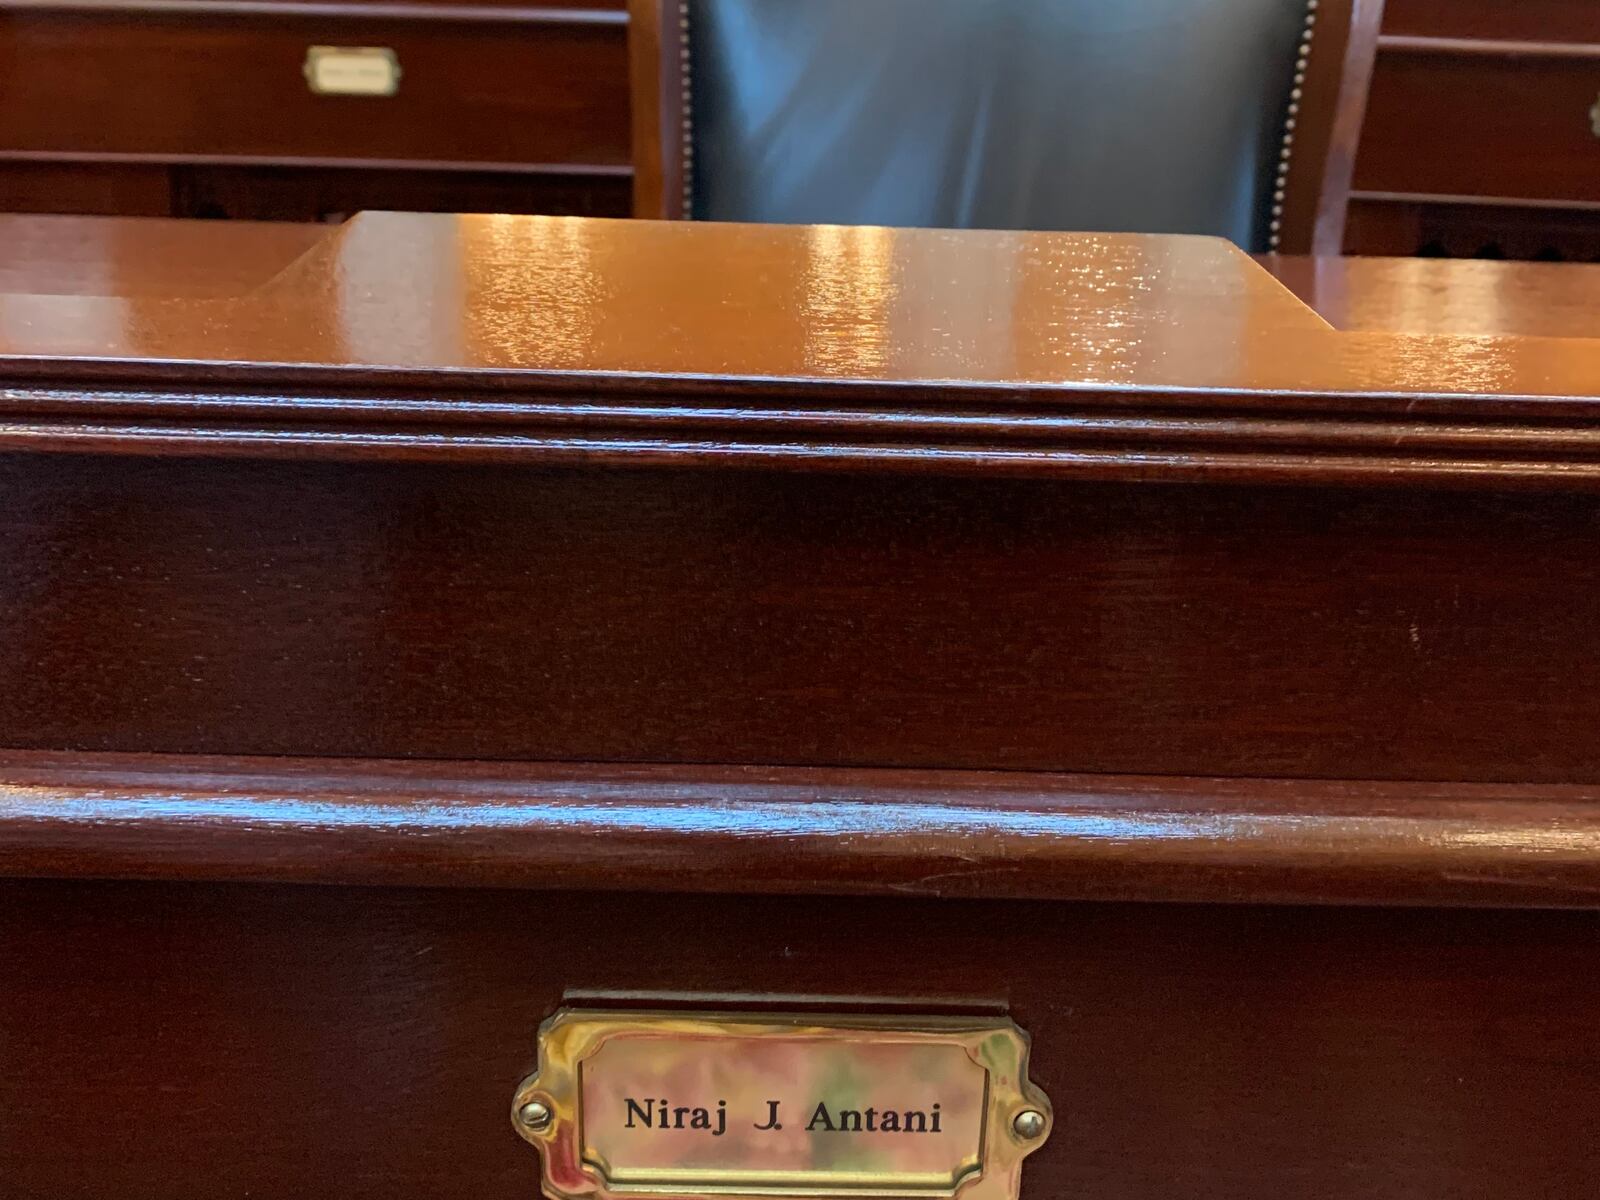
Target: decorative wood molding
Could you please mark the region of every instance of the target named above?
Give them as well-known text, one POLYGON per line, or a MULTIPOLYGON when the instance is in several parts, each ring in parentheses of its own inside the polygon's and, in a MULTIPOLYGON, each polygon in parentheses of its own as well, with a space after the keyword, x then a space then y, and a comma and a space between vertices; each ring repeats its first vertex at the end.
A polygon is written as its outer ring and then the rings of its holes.
MULTIPOLYGON (((1259 394, 1059 391, 946 386, 932 405, 921 388, 840 384, 751 389, 704 381, 541 381, 540 385, 465 394, 453 390, 485 379, 421 380, 400 375, 386 388, 295 395, 214 386, 202 394, 113 386, 69 388, 0 383, 0 448, 74 452, 301 458, 564 462, 860 469, 1127 480, 1593 489, 1600 484, 1600 402, 1581 398, 1337 395, 1285 397, 1259 394)), ((286 372, 279 381, 286 388, 305 378, 286 372)))
POLYGON ((3 10, 60 13, 132 13, 185 15, 206 17, 248 16, 292 16, 330 19, 550 25, 628 25, 627 11, 595 8, 448 4, 394 0, 5 0, 3 10))
POLYGON ((1365 202, 1470 206, 1538 209, 1592 212, 1600 211, 1600 201, 1586 201, 1563 199, 1546 199, 1527 197, 1490 196, 1362 190, 1351 192, 1351 199, 1365 202))
POLYGON ((1595 787, 1226 779, 925 771, 210 758, 0 752, 0 875, 159 878, 550 888, 1249 902, 1592 906, 1600 902, 1600 790, 1595 787))
POLYGON ((464 173, 624 177, 634 174, 630 164, 564 162, 546 163, 524 163, 489 160, 450 160, 226 154, 183 154, 0 150, 0 162, 24 162, 185 166, 254 166, 321 169, 325 168, 394 171, 431 171, 464 173))
POLYGON ((1378 48, 1381 53, 1398 53, 1428 55, 1563 59, 1600 61, 1600 43, 1561 41, 1518 41, 1386 34, 1378 38, 1378 48))
MULTIPOLYGON (((186 300, 156 261, 128 293, 8 296, 6 353, 0 359, 0 447, 147 454, 770 466, 1146 480, 1214 480, 1306 484, 1430 483, 1477 487, 1591 487, 1600 475, 1600 398, 1593 340, 1481 338, 1338 332, 1239 251, 1216 239, 864 230, 889 274, 934 281, 916 293, 886 289, 870 311, 807 288, 831 250, 797 227, 371 213, 329 232, 262 283, 223 297, 186 300), (463 257, 511 248, 530 264, 494 274, 492 287, 461 289, 463 257), (978 261, 1009 264, 1003 303, 979 289, 978 261), (591 285, 564 286, 572 271, 591 285)), ((233 254, 227 229, 203 225, 186 231, 187 255, 233 254)))

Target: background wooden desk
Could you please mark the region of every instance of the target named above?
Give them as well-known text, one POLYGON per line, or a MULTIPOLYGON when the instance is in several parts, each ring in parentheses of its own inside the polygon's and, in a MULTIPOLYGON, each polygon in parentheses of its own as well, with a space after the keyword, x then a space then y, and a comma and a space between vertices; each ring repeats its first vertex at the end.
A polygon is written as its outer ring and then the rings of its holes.
POLYGON ((1355 254, 1437 254, 1525 259, 1544 256, 1583 261, 1600 258, 1600 12, 1593 0, 1387 0, 1356 161, 1345 248, 1355 254))
MULTIPOLYGON (((639 177, 638 211, 659 215, 682 207, 682 70, 678 0, 555 0, 538 6, 491 0, 5 0, 0 18, 0 210, 312 220, 373 208, 625 215, 639 177), (389 47, 398 53, 404 82, 392 100, 312 95, 301 73, 307 50, 317 44, 389 47)), ((1362 46, 1376 45, 1376 69, 1351 71, 1352 117, 1334 138, 1338 180, 1354 179, 1345 248, 1355 253, 1600 258, 1600 145, 1591 111, 1600 99, 1600 15, 1587 0, 1361 0, 1362 46)), ((1288 226, 1322 200, 1342 208, 1344 183, 1302 185, 1323 115, 1349 62, 1334 52, 1327 76, 1313 52, 1288 199, 1288 226)), ((1325 45, 1335 7, 1322 5, 1320 45, 1325 45)))
POLYGON ((339 0, 281 3, 276 0, 24 0, 0 4, 0 210, 314 221, 371 208, 628 215, 632 201, 628 17, 623 0, 551 0, 545 4, 339 0), (402 75, 392 97, 313 94, 303 73, 311 46, 384 47, 395 53, 402 75))
POLYGON ((1420 334, 1503 335, 1585 338, 1600 338, 1600 265, 1509 262, 1419 258, 1262 256, 1260 262, 1291 290, 1337 328, 1355 331, 1383 331, 1420 334))

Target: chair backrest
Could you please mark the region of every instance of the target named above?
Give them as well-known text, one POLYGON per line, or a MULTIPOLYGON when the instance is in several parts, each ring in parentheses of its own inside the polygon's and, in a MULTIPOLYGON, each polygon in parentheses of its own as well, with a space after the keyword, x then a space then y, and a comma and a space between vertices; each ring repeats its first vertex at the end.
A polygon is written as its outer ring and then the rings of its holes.
POLYGON ((669 218, 1214 233, 1254 249, 1338 253, 1355 151, 1375 49, 1382 0, 904 0, 631 0, 637 215, 669 218))

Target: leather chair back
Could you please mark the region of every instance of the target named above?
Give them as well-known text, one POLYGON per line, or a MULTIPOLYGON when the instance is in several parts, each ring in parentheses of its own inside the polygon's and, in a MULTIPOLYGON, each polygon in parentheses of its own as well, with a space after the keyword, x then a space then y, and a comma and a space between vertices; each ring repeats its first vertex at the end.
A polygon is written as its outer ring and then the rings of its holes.
POLYGON ((1377 4, 1362 0, 921 0, 635 0, 635 24, 657 20, 665 106, 676 110, 679 129, 666 128, 666 159, 679 169, 664 213, 718 220, 1191 233, 1223 235, 1250 249, 1272 249, 1294 219, 1290 165, 1317 176, 1309 217, 1314 221, 1338 107, 1363 98, 1373 48, 1349 36, 1357 25, 1375 45, 1377 4), (1314 48, 1336 85, 1330 90, 1307 78, 1314 48), (1296 142, 1313 146, 1296 164, 1296 142), (1355 87, 1340 86, 1354 66, 1355 87))

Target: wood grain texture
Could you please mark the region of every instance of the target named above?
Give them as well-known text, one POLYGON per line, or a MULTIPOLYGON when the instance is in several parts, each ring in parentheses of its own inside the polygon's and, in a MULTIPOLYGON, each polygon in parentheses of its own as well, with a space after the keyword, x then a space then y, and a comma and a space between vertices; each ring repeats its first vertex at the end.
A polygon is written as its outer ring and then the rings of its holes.
POLYGON ((1379 56, 1368 101, 1368 120, 1355 170, 1356 190, 1591 202, 1600 197, 1600 144, 1590 128, 1589 113, 1598 97, 1594 62, 1569 56, 1508 56, 1454 53, 1414 53, 1392 48, 1379 56))
MULTIPOLYGON (((13 448, 222 455, 710 464, 1119 478, 1572 487, 1592 486, 1597 355, 1580 340, 1423 337, 1336 331, 1241 253, 1213 239, 755 226, 369 213, 350 222, 261 286, 232 298, 156 297, 134 281, 106 296, 3 296, 0 374, 7 382, 0 444, 13 448)), ((226 256, 229 236, 221 227, 197 238, 226 256)))
POLYGON ((307 16, 321 19, 376 18, 425 22, 515 21, 527 24, 573 24, 626 25, 626 0, 552 0, 548 4, 521 0, 8 0, 7 7, 21 12, 144 14, 307 16))
POLYGON ((10 1200, 215 1196, 523 1200, 537 1192, 536 1160, 506 1119, 513 1086, 533 1064, 536 1024, 566 997, 677 995, 680 1004, 784 995, 859 1009, 874 1002, 1005 1010, 1032 1034, 1031 1075, 1053 1098, 1058 1128, 1024 1170, 1024 1196, 1168 1200, 1175 1192, 1224 1200, 1268 1200, 1312 1192, 1321 1200, 1434 1200, 1441 1195, 1522 1200, 1585 1196, 1600 1173, 1600 1067, 1592 974, 1600 920, 1595 914, 1329 910, 801 898, 11 882, 0 887, 0 956, 9 968, 0 1006, 8 1069, 0 1075, 0 1163, 10 1200), (84 1097, 115 1097, 117 1121, 82 1121, 84 1097))
POLYGON ((1261 261, 1274 275, 1338 329, 1431 334, 1600 338, 1600 266, 1589 264, 1556 265, 1543 263, 1482 261, 1462 262, 1419 258, 1262 256, 1261 261))
MULTIPOLYGON (((81 337, 86 308, 41 311, 6 327, 0 370, 20 370, 31 354, 93 359, 231 361, 238 364, 539 371, 569 379, 579 374, 888 382, 1138 383, 1162 378, 1161 363, 1174 360, 1191 386, 1205 362, 1219 379, 1253 368, 1257 344, 1299 334, 1326 334, 1327 326, 1244 255, 1220 239, 573 220, 369 212, 353 219, 266 285, 196 325, 179 305, 129 312, 116 344, 81 337)), ((229 233, 220 225, 209 234, 211 253, 227 255, 229 233)))
POLYGON ((565 892, 608 888, 734 894, 873 894, 995 898, 1600 907, 1600 788, 857 770, 207 758, 0 752, 0 875, 538 888, 565 892))
POLYGON ((1457 337, 1337 331, 1245 258, 1210 242, 738 228, 554 219, 371 217, 297 245, 270 232, 12 224, 0 314, 0 854, 0 1108, 0 1192, 9 1200, 219 1197, 508 1200, 535 1194, 536 1161, 506 1120, 540 1020, 566 998, 1004 1010, 1034 1036, 1033 1074, 1054 1099, 1059 1128, 1026 1169, 1027 1196, 1244 1200, 1534 1200, 1590 1194, 1600 1174, 1595 912, 1503 909, 1595 905, 1600 859, 1600 498, 1582 490, 1592 468, 1600 358, 1593 339, 1457 337), (1236 904, 1125 904, 1129 896, 1236 904))
POLYGON ((0 469, 0 745, 192 753, 887 766, 1139 773, 1588 783, 1600 779, 1600 583, 1592 547, 1598 500, 1591 495, 1203 487, 827 473, 536 469, 520 466, 11 455, 0 469))
POLYGON ((1590 78, 1600 40, 1600 11, 1585 0, 1387 0, 1367 121, 1361 137, 1345 247, 1349 253, 1563 260, 1600 260, 1600 220, 1591 209, 1600 195, 1600 146, 1588 132, 1596 88, 1590 78))
POLYGON ((1121 396, 992 395, 951 390, 948 410, 930 412, 911 395, 851 389, 762 390, 760 407, 697 384, 688 395, 611 380, 601 397, 561 382, 528 395, 475 397, 455 378, 442 398, 425 377, 393 377, 380 392, 331 394, 330 380, 277 374, 253 390, 213 387, 200 396, 162 381, 54 389, 23 379, 4 389, 0 447, 9 451, 256 460, 675 467, 1122 482, 1183 482, 1593 492, 1600 484, 1600 437, 1587 399, 1508 398, 1461 403, 1436 395, 1300 398, 1274 405, 1253 394, 1209 392, 1210 409, 1183 392, 1146 393, 1137 409, 1120 405, 1121 396))
POLYGON ((466 19, 472 14, 440 6, 431 22, 354 5, 338 16, 300 14, 272 2, 251 13, 205 3, 180 12, 50 8, 18 9, 0 27, 0 62, 7 84, 0 96, 0 153, 80 157, 139 155, 161 160, 221 158, 281 162, 444 161, 463 163, 626 166, 629 160, 626 32, 620 13, 598 12, 604 20, 585 20, 581 10, 554 10, 535 21, 466 19), (301 73, 308 45, 390 46, 404 71, 399 93, 389 98, 314 96, 301 73))
POLYGON ((246 293, 270 280, 333 231, 326 226, 244 222, 230 228, 228 255, 211 255, 212 236, 208 225, 183 220, 123 220, 108 222, 72 216, 0 213, 0 293, 44 295, 190 297, 221 297, 246 293))
POLYGON ((1533 41, 1600 42, 1600 11, 1588 0, 1385 0, 1384 31, 1399 35, 1533 41))

